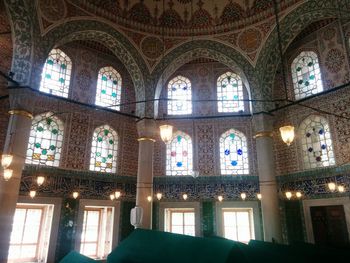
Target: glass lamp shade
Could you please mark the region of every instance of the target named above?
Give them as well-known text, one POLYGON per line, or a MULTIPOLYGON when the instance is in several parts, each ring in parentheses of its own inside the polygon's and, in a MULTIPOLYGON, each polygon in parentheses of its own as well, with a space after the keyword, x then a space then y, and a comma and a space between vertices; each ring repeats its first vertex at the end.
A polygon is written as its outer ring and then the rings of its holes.
POLYGON ((74 199, 77 199, 79 195, 79 193, 77 192, 73 192, 72 195, 74 199))
POLYGON ((246 193, 241 193, 241 195, 240 195, 242 200, 244 201, 245 200, 247 196, 246 197, 246 193))
POLYGON ((152 196, 147 196, 147 200, 148 202, 152 202, 152 196))
POLYGON ((300 192, 296 192, 296 196, 297 198, 301 198, 302 197, 302 193, 300 192))
POLYGON ((286 198, 289 200, 292 198, 292 193, 288 191, 288 192, 285 193, 286 198))
POLYGON ((4 169, 8 168, 11 164, 13 159, 13 155, 7 154, 2 154, 1 163, 1 164, 4 169))
POLYGON ((345 190, 344 186, 340 185, 338 187, 338 191, 341 193, 345 192, 345 190))
POLYGON ((284 126, 279 128, 283 142, 284 141, 289 147, 292 142, 293 142, 295 134, 294 131, 294 126, 284 126))
POLYGON ((188 199, 188 195, 187 194, 183 194, 183 196, 182 196, 184 200, 187 200, 188 199))
POLYGON ((5 169, 3 173, 3 174, 5 181, 7 181, 11 178, 13 174, 13 170, 11 169, 5 169))
POLYGON ((328 183, 328 187, 331 192, 335 191, 336 189, 336 184, 332 182, 330 183, 328 183))
POLYGON ((161 200, 162 197, 162 193, 157 193, 156 196, 158 200, 161 200))
POLYGON ((121 192, 120 191, 116 191, 115 193, 115 197, 116 199, 120 198, 121 194, 121 192))
POLYGON ((173 130, 173 126, 169 125, 162 125, 158 128, 160 128, 160 135, 162 140, 166 143, 170 142, 171 138, 172 140, 173 130))
POLYGON ((41 176, 38 176, 37 178, 37 182, 38 186, 44 185, 43 184, 45 180, 45 177, 41 176))
POLYGON ((113 201, 115 199, 115 195, 114 194, 110 194, 110 199, 113 201))
POLYGON ((221 202, 223 201, 223 196, 219 195, 218 197, 218 201, 221 202))
POLYGON ((36 191, 35 190, 31 190, 29 193, 29 195, 32 199, 33 198, 36 196, 36 191))
POLYGON ((258 193, 257 196, 257 197, 260 201, 262 198, 262 194, 258 193))

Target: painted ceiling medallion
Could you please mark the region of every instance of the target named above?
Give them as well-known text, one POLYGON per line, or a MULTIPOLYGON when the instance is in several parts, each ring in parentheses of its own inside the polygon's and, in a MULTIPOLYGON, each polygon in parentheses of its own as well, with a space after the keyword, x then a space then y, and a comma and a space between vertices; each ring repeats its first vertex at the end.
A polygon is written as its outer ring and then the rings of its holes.
POLYGON ((256 51, 259 47, 262 40, 262 36, 259 30, 255 29, 256 28, 251 28, 241 33, 238 39, 238 44, 241 49, 246 52, 249 53, 256 51))
POLYGON ((164 47, 163 42, 159 38, 151 36, 144 38, 141 43, 141 49, 143 53, 147 58, 152 59, 156 59, 163 53, 164 47))

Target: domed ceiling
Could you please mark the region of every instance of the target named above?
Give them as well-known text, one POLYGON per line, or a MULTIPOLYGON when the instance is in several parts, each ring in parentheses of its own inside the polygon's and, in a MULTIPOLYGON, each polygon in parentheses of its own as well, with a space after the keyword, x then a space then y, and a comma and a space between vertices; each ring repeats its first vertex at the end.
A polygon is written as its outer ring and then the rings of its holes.
MULTIPOLYGON (((207 34, 227 31, 228 28, 238 28, 252 24, 267 18, 273 15, 274 9, 272 0, 163 0, 76 0, 71 2, 90 13, 103 17, 119 24, 150 33, 159 33, 160 28, 170 31, 169 33, 181 32, 183 35, 192 34, 207 34)), ((284 9, 300 1, 294 0, 281 0, 280 7, 284 9)))

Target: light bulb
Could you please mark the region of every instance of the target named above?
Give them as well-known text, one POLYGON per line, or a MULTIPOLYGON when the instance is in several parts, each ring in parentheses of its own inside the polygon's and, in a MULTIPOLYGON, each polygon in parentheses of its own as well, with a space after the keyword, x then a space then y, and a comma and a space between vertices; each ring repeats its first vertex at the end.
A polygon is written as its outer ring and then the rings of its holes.
POLYGON ((162 193, 157 193, 156 196, 158 200, 159 201, 160 201, 162 197, 162 193))
POLYGON ((115 191, 115 197, 116 199, 120 198, 121 194, 121 192, 119 191, 115 191))
POLYGON ((188 195, 187 194, 183 194, 183 196, 182 196, 184 200, 187 200, 188 199, 188 195))
POLYGON ((35 190, 31 190, 29 193, 29 195, 32 199, 33 198, 36 196, 36 191, 35 190))
POLYGON ((38 176, 37 178, 37 182, 38 186, 44 185, 43 184, 45 180, 45 177, 41 176, 38 176))
POLYGON ((338 187, 338 191, 341 193, 345 192, 345 190, 344 186, 340 185, 338 187))
POLYGON ((113 201, 115 199, 115 195, 114 194, 110 194, 110 199, 113 201))
POLYGON ((291 199, 292 195, 292 193, 288 191, 288 192, 285 193, 286 198, 289 200, 291 199))
POLYGON ((221 202, 223 201, 223 196, 219 195, 218 197, 218 201, 221 202))
POLYGON ((4 180, 7 181, 11 178, 13 174, 13 170, 11 169, 5 169, 3 173, 4 180))
POLYGON ((301 192, 297 191, 299 192, 296 192, 296 196, 297 198, 301 198, 302 196, 301 192))
POLYGON ((242 200, 244 201, 245 200, 247 196, 246 197, 246 193, 241 193, 241 195, 240 195, 242 200))
POLYGON ((257 197, 260 201, 262 198, 262 197, 261 193, 259 193, 258 192, 257 197))
POLYGON ((334 192, 336 189, 336 184, 332 182, 330 182, 329 184, 328 182, 328 187, 331 192, 334 192))
POLYGON ((147 198, 148 202, 152 202, 152 196, 147 196, 147 198))
POLYGON ((78 198, 79 194, 79 193, 75 191, 75 192, 72 193, 73 198, 76 199, 78 198))
POLYGON ((2 154, 1 164, 4 169, 8 168, 11 164, 13 160, 13 155, 9 154, 2 154))

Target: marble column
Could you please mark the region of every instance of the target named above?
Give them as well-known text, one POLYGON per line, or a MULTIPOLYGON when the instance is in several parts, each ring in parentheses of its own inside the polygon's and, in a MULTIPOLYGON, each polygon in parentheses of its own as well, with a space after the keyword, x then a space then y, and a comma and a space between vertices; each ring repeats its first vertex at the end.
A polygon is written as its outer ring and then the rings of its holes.
POLYGON ((143 208, 143 215, 142 219, 141 228, 150 229, 152 228, 152 202, 147 201, 147 197, 150 196, 153 198, 153 156, 155 137, 157 130, 156 122, 152 119, 143 119, 137 122, 137 128, 139 137, 138 139, 139 143, 138 166, 136 197, 136 206, 143 208))
POLYGON ((7 258, 12 227, 13 218, 19 193, 22 171, 24 166, 26 153, 33 115, 29 112, 18 108, 9 111, 10 117, 7 133, 4 152, 9 153, 13 155, 13 161, 9 168, 13 170, 13 175, 10 180, 6 181, 2 178, 0 180, 0 256, 0 262, 7 262, 7 258))
POLYGON ((254 122, 256 145, 260 191, 262 195, 261 203, 264 233, 264 240, 270 242, 274 241, 278 242, 282 242, 282 235, 280 217, 279 201, 275 170, 274 149, 273 132, 272 117, 265 114, 254 116, 254 122))

